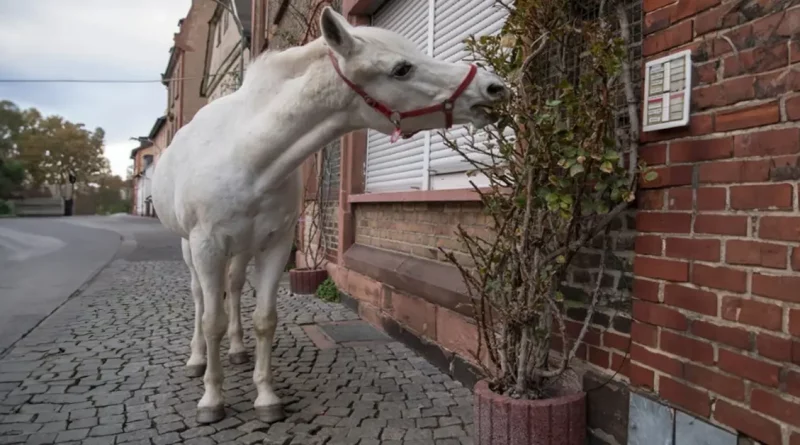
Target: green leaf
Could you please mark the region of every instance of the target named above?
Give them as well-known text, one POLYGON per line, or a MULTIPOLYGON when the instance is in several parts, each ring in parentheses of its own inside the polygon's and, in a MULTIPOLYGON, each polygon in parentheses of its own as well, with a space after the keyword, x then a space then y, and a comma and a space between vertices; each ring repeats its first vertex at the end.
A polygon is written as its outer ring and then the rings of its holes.
POLYGON ((563 102, 560 100, 550 100, 545 104, 550 107, 555 107, 561 104, 563 102))
POLYGON ((570 176, 573 177, 580 173, 584 172, 584 170, 585 170, 583 165, 579 163, 575 163, 570 169, 570 176))
POLYGON ((645 179, 648 183, 649 182, 653 181, 658 178, 658 173, 654 171, 651 170, 645 174, 645 179))
POLYGON ((613 165, 610 161, 606 161, 601 164, 600 169, 602 171, 606 173, 611 173, 613 170, 613 165))

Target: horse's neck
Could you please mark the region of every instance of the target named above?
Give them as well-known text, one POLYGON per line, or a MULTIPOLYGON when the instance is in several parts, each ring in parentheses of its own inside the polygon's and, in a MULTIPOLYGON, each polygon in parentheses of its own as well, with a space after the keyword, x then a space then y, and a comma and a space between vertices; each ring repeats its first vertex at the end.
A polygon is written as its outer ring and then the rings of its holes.
POLYGON ((337 75, 328 59, 326 47, 319 41, 270 56, 257 62, 264 71, 255 73, 242 87, 247 99, 251 125, 245 135, 247 139, 242 145, 250 166, 259 173, 258 189, 267 190, 280 183, 295 170, 311 155, 336 138, 354 129, 352 113, 347 110, 353 105, 354 95, 337 75))

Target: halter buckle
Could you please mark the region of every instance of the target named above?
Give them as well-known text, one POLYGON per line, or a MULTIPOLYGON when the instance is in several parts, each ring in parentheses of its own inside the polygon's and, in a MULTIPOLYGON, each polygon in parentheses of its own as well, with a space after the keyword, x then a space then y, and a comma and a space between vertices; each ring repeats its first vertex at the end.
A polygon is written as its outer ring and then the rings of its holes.
POLYGON ((399 129, 400 128, 401 116, 399 112, 395 111, 393 111, 389 117, 390 121, 399 129))

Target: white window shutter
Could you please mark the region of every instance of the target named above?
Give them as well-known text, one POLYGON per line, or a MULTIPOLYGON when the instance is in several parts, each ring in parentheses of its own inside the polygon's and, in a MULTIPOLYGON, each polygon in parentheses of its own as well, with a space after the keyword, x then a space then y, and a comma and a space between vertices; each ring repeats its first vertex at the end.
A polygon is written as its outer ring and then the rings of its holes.
MULTIPOLYGON (((470 36, 494 35, 500 31, 509 12, 493 0, 435 0, 435 14, 433 44, 433 56, 438 59, 453 62, 457 62, 469 58, 470 54, 464 42, 470 36)), ((460 188, 469 187, 469 178, 463 173, 473 167, 461 154, 447 146, 438 131, 431 134, 430 161, 431 188, 460 188), (450 175, 446 180, 437 181, 435 176, 450 175), (462 180, 454 180, 452 173, 458 173, 462 180)), ((450 129, 447 133, 449 139, 454 141, 463 149, 468 149, 468 126, 457 126, 450 129)), ((479 130, 474 136, 476 144, 486 141, 487 135, 479 130)), ((490 158, 482 156, 471 159, 488 162, 490 158)))
MULTIPOLYGON (((427 139, 424 133, 420 133, 409 139, 402 139, 391 145, 389 136, 373 130, 368 130, 368 137, 365 176, 366 182, 365 186, 366 192, 376 192, 410 190, 418 190, 422 189, 425 173, 423 163, 427 139)), ((429 0, 393 0, 383 7, 372 18, 372 25, 395 31, 417 44, 422 51, 427 52, 428 32, 429 0)))

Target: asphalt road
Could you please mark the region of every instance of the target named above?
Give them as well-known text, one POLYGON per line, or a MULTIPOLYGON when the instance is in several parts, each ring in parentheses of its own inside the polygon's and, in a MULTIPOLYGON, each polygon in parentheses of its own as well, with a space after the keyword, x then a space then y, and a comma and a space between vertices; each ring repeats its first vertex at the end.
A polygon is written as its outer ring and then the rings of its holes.
POLYGON ((180 260, 180 239, 164 230, 156 219, 120 215, 106 216, 55 218, 32 218, 0 219, 0 354, 31 330, 93 277, 114 258, 124 258, 130 261, 165 260, 180 260))

